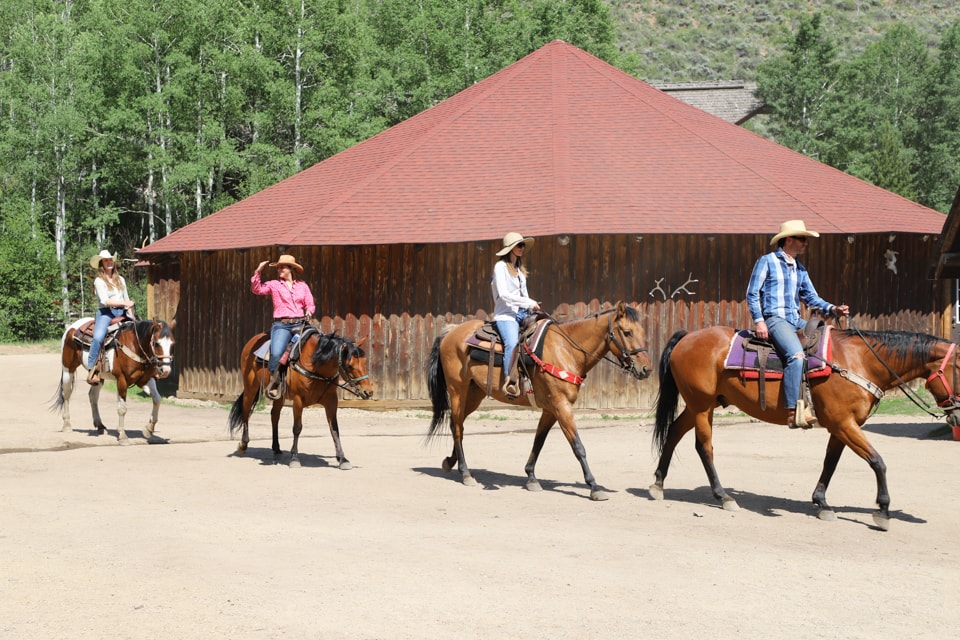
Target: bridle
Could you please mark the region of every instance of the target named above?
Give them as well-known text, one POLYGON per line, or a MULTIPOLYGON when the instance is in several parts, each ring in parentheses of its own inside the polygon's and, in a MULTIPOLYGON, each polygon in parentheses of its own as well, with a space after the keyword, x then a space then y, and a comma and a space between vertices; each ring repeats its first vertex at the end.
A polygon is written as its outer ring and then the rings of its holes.
POLYGON ((127 357, 141 365, 145 364, 159 371, 163 366, 170 366, 172 369, 173 361, 173 354, 167 354, 158 356, 156 352, 154 333, 155 328, 162 325, 155 321, 151 330, 148 341, 150 349, 148 353, 142 342, 138 333, 136 323, 131 327, 136 338, 135 343, 139 353, 134 351, 121 342, 117 335, 117 344, 119 348, 127 357))
POLYGON ((301 365, 299 359, 292 364, 292 368, 300 374, 309 379, 319 381, 329 385, 333 385, 345 390, 353 394, 359 398, 364 399, 366 395, 360 388, 358 383, 369 378, 369 374, 357 377, 352 377, 346 368, 345 352, 348 350, 349 345, 345 340, 340 346, 338 350, 338 364, 337 373, 330 377, 322 376, 306 368, 301 365), (345 382, 342 384, 338 382, 341 377, 345 382))
MULTIPOLYGON (((643 347, 627 350, 623 343, 614 330, 615 326, 618 333, 623 337, 623 329, 618 325, 614 325, 612 314, 608 319, 608 334, 607 339, 608 343, 616 346, 620 354, 615 354, 618 359, 618 366, 623 370, 628 372, 635 378, 639 380, 644 379, 643 375, 637 368, 633 356, 639 353, 649 352, 647 348, 643 347)), ((608 349, 613 354, 613 348, 608 349)))

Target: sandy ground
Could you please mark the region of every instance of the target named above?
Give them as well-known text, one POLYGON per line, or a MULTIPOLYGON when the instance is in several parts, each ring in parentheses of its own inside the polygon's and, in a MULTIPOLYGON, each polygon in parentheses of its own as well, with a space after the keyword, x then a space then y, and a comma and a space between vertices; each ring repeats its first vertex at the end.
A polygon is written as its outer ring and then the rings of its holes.
MULTIPOLYGON (((181 401, 163 404, 157 432, 168 444, 148 445, 139 432, 149 413, 149 402, 132 402, 126 419, 132 446, 117 446, 115 435, 94 436, 84 387, 71 401, 74 430, 62 434, 59 419, 46 409, 59 377, 58 355, 6 348, 0 356, 0 638, 325 638, 950 638, 960 634, 960 448, 932 419, 874 417, 866 428, 887 462, 894 512, 890 532, 873 528, 874 476, 865 463, 848 453, 842 460, 828 495, 840 518, 830 524, 814 517, 809 500, 820 470, 827 435, 726 418, 715 431, 719 476, 743 508, 732 514, 714 504, 690 437, 684 441, 667 480, 666 501, 652 501, 647 490, 655 463, 650 450, 651 421, 642 411, 614 416, 581 413, 581 433, 593 471, 612 496, 607 502, 591 502, 576 460, 558 430, 551 434, 537 468, 544 492, 523 490, 523 469, 537 417, 528 411, 487 411, 468 423, 465 448, 479 487, 466 487, 438 468, 451 440, 424 446, 428 412, 341 410, 341 438, 354 469, 339 471, 322 414, 308 411, 298 470, 272 458, 267 413, 254 415, 251 450, 240 457, 227 432, 225 408, 181 401)), ((104 393, 101 410, 110 429, 116 429, 115 398, 104 393)), ((290 447, 290 418, 281 422, 282 447, 290 447)))

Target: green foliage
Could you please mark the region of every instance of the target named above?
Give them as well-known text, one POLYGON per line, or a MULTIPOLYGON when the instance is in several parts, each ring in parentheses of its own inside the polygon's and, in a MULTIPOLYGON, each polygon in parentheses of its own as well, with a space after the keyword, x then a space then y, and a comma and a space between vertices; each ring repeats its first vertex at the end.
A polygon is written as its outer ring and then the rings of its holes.
POLYGON ((53 312, 57 307, 57 286, 58 274, 56 257, 51 244, 38 236, 27 207, 6 199, 0 205, 0 218, 2 225, 0 232, 0 281, 3 285, 0 289, 0 341, 21 340, 34 341, 59 336, 62 330, 59 314, 53 312))

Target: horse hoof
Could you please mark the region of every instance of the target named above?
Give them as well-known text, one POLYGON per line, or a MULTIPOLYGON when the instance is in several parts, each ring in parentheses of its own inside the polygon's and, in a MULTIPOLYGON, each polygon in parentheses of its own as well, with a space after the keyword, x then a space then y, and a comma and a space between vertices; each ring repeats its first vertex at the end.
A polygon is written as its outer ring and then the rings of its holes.
POLYGON ((118 439, 118 444, 122 446, 128 446, 132 444, 131 440, 125 438, 123 439, 118 439))
POLYGON ((350 470, 353 468, 351 463, 349 461, 345 460, 339 464, 339 469, 342 470, 350 470))
POLYGON ((289 463, 289 467, 292 468, 300 468, 301 466, 299 459, 295 457, 292 457, 289 463))
POLYGON ((736 512, 740 510, 740 508, 736 501, 732 499, 728 499, 723 501, 722 506, 725 511, 736 512))
POLYGON ((658 501, 662 501, 664 498, 663 488, 656 484, 649 486, 650 497, 654 500, 658 501))
POLYGON ((445 473, 449 473, 453 468, 453 464, 448 459, 444 459, 442 463, 442 469, 445 473))
POLYGON ((237 452, 238 454, 242 454, 246 453, 247 449, 247 444, 240 443, 237 448, 237 452))
POLYGON ((462 484, 466 486, 477 486, 477 482, 472 476, 468 475, 464 475, 462 479, 462 484))
POLYGON ((537 480, 529 480, 525 486, 526 490, 533 492, 538 492, 542 491, 542 487, 537 480))
POLYGON ((885 531, 889 531, 890 525, 890 521, 889 517, 885 515, 880 512, 874 512, 873 517, 875 524, 880 530, 885 531))
POLYGON ((828 522, 833 522, 837 521, 837 516, 835 512, 831 509, 821 509, 817 515, 818 519, 828 522))
POLYGON ((604 491, 600 489, 596 489, 591 491, 590 498, 593 501, 605 501, 609 499, 609 495, 604 491))

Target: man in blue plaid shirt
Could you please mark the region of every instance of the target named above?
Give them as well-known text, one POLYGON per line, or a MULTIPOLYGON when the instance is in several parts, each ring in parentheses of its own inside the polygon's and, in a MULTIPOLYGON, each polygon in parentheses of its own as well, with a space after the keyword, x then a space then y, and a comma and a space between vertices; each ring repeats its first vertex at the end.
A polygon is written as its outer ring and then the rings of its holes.
POLYGON ((845 305, 832 305, 817 294, 806 269, 797 259, 806 249, 810 237, 819 237, 819 233, 806 229, 803 220, 791 220, 781 224, 779 233, 772 238, 770 245, 778 245, 776 250, 760 257, 753 268, 746 295, 749 310, 755 325, 755 332, 759 338, 771 341, 784 363, 783 390, 790 428, 811 427, 816 419, 808 407, 802 405, 799 417, 797 411, 804 360, 803 348, 797 333, 805 327, 806 321, 800 316, 800 302, 804 302, 809 309, 819 311, 825 315, 849 315, 849 307, 845 305))

